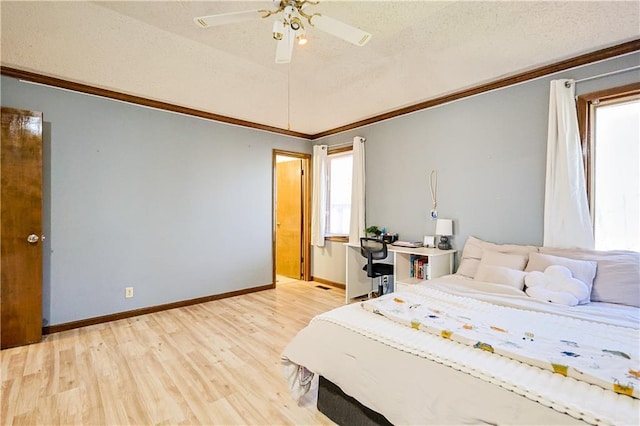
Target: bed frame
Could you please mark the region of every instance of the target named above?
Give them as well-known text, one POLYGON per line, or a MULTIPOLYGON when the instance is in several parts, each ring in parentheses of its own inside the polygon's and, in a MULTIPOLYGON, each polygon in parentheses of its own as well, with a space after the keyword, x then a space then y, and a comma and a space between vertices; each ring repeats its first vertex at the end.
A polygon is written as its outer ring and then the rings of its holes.
POLYGON ((317 403, 318 410, 324 414, 330 419, 339 425, 378 426, 391 426, 392 424, 382 415, 361 404, 354 398, 346 394, 336 385, 322 376, 319 376, 317 403))

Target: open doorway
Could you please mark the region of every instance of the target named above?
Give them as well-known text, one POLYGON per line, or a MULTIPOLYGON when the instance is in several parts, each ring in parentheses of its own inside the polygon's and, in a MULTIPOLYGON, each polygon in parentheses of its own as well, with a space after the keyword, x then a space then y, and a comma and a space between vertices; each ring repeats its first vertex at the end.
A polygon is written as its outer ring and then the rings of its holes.
POLYGON ((310 169, 311 155, 277 150, 273 150, 273 279, 273 283, 294 279, 308 281, 310 277, 310 254, 310 169))

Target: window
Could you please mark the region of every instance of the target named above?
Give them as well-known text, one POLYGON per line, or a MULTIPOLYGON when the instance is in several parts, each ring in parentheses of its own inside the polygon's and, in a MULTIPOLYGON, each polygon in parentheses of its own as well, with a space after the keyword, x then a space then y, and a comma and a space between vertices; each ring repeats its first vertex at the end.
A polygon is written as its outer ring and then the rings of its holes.
POLYGON ((640 251, 640 83, 627 86, 579 96, 578 101, 587 184, 595 241, 595 249, 600 250, 622 249, 640 251))
POLYGON ((326 233, 329 238, 334 237, 344 237, 349 235, 351 204, 352 182, 352 170, 353 162, 352 147, 347 149, 329 150, 327 161, 328 168, 327 173, 328 184, 327 185, 327 200, 326 233))

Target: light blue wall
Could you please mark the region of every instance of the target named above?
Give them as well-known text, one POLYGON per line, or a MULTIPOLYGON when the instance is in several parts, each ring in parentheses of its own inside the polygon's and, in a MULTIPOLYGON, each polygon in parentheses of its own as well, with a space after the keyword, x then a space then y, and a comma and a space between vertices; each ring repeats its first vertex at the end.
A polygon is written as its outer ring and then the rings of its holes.
MULTIPOLYGON (((43 316, 51 325, 263 285, 271 284, 271 149, 311 153, 309 142, 283 136, 135 106, 110 100, 24 83, 2 76, 2 106, 42 111, 45 118, 44 174, 45 267, 43 316), (134 286, 135 298, 124 300, 124 286, 134 286)), ((381 225, 409 240, 434 233, 434 223, 427 218, 431 205, 428 180, 431 169, 438 170, 438 209, 440 217, 454 219, 454 247, 460 249, 470 234, 490 241, 541 244, 549 80, 557 78, 581 78, 640 64, 640 54, 633 54, 443 105, 318 140, 313 143, 339 144, 357 135, 366 137, 367 223, 381 225)), ((640 81, 637 71, 578 84, 578 94, 640 81)), ((312 275, 324 278, 321 271, 312 270, 312 275)))
MULTIPOLYGON (((428 218, 431 205, 428 176, 434 168, 438 173, 438 217, 454 219, 454 248, 461 250, 469 235, 496 242, 526 243, 540 245, 543 237, 543 216, 549 84, 552 79, 565 78, 579 79, 640 64, 640 54, 636 53, 453 102, 314 141, 330 145, 342 143, 357 135, 366 137, 366 207, 367 225, 385 226, 391 232, 398 232, 401 239, 422 240, 423 235, 434 235, 435 223, 428 218)), ((638 70, 577 84, 578 94, 640 81, 638 70)))
POLYGON ((41 111, 44 115, 44 186, 45 266, 43 317, 52 325, 146 307, 272 284, 272 149, 311 153, 310 142, 289 137, 141 107, 111 100, 25 83, 3 76, 1 82, 2 106, 41 111), (134 286, 134 299, 124 299, 125 286, 134 286))

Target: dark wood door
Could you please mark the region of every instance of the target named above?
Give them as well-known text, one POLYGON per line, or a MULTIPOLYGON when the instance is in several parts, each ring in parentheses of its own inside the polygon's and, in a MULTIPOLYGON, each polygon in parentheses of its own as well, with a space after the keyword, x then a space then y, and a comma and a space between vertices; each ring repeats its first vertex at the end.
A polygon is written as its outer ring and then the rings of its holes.
POLYGON ((2 349, 40 341, 42 336, 42 131, 42 113, 1 107, 1 114, 1 223, 0 227, 1 243, 1 327, 0 344, 2 349))

